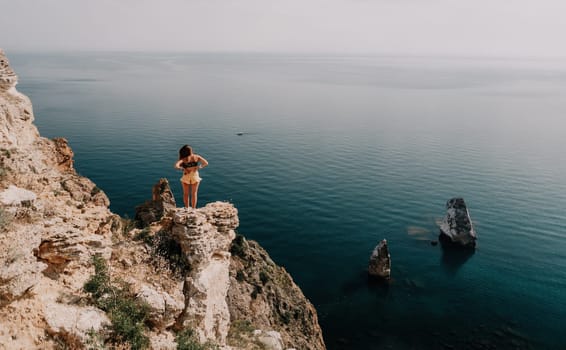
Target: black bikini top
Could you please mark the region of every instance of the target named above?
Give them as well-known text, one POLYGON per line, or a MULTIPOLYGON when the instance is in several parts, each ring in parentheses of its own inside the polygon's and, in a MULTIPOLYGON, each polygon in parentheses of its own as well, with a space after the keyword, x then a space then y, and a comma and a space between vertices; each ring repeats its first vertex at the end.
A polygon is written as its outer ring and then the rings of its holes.
POLYGON ((194 162, 183 162, 181 165, 181 167, 186 168, 194 167, 198 165, 198 161, 194 162))

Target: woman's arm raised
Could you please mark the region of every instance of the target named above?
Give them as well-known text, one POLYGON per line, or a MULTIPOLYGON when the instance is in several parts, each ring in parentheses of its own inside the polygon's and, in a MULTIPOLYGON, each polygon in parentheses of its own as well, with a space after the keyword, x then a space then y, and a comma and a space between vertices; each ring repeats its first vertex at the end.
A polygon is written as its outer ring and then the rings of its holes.
POLYGON ((201 164, 199 165, 199 169, 201 169, 207 166, 208 166, 208 161, 204 158, 202 156, 198 155, 198 159, 201 164))

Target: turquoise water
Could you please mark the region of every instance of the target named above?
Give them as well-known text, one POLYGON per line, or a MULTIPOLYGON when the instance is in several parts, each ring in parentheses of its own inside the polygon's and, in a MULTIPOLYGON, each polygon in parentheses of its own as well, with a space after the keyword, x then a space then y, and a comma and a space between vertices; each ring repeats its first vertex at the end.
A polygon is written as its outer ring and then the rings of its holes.
POLYGON ((178 203, 181 199, 180 174, 172 168, 180 145, 190 143, 211 165, 201 172, 200 205, 217 200, 229 200, 238 207, 241 221, 239 232, 262 243, 276 262, 285 267, 317 308, 328 349, 527 349, 565 349, 566 341, 563 330, 566 319, 566 120, 566 62, 554 61, 425 57, 344 57, 225 54, 156 54, 130 53, 64 54, 18 54, 8 56, 20 79, 19 90, 32 98, 38 127, 44 137, 66 136, 74 150, 77 170, 97 183, 109 195, 112 211, 133 217, 133 207, 151 197, 151 186, 161 177, 170 178, 178 203), (437 237, 437 222, 444 214, 444 202, 455 195, 466 199, 479 237, 477 252, 470 256, 448 254, 429 242, 437 237), (387 238, 392 256, 392 282, 388 287, 368 282, 364 273, 372 248, 383 238, 387 238))

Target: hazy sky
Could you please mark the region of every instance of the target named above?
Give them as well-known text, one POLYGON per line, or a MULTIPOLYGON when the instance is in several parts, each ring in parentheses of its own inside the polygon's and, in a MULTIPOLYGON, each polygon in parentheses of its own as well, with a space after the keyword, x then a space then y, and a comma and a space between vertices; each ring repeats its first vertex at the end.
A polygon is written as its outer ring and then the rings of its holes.
POLYGON ((243 51, 325 52, 348 53, 390 53, 516 56, 566 57, 564 38, 566 34, 566 0, 223 0, 0 0, 0 47, 9 50, 108 50, 243 51))

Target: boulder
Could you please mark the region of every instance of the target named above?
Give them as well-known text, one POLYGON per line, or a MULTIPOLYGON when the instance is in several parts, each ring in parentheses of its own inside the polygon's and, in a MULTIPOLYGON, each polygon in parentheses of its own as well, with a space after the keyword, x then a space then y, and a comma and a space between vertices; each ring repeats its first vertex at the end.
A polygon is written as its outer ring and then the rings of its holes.
POLYGON ((271 331, 255 330, 253 334, 257 342, 261 344, 262 349, 269 350, 284 350, 282 338, 280 333, 275 331, 271 331))
POLYGON ((89 306, 85 307, 55 303, 50 303, 44 306, 43 314, 47 327, 47 331, 52 334, 63 333, 68 333, 75 334, 84 340, 88 339, 88 333, 93 331, 95 332, 99 331, 104 327, 110 324, 110 321, 104 312, 94 307, 89 306))
POLYGON ((157 328, 162 329, 173 326, 177 317, 180 315, 184 308, 184 300, 175 300, 172 296, 165 292, 156 290, 150 286, 143 284, 140 289, 140 290, 137 294, 137 298, 147 304, 150 309, 149 321, 157 328))
POLYGON ((176 203, 168 181, 166 178, 162 178, 152 187, 152 199, 136 207, 135 219, 139 226, 146 227, 152 223, 160 220, 165 215, 173 212, 176 208, 176 203))
POLYGON ((440 225, 440 231, 439 240, 444 247, 457 247, 461 248, 474 249, 476 245, 476 235, 469 213, 468 209, 463 198, 452 198, 446 202, 446 214, 440 225))
POLYGON ((391 261, 386 239, 383 239, 374 249, 370 257, 369 262, 368 272, 370 276, 388 280, 390 279, 391 271, 391 261))
POLYGON ((4 205, 20 205, 26 202, 30 203, 34 201, 37 197, 35 193, 31 191, 25 189, 19 188, 11 184, 8 188, 0 193, 0 203, 4 205))

